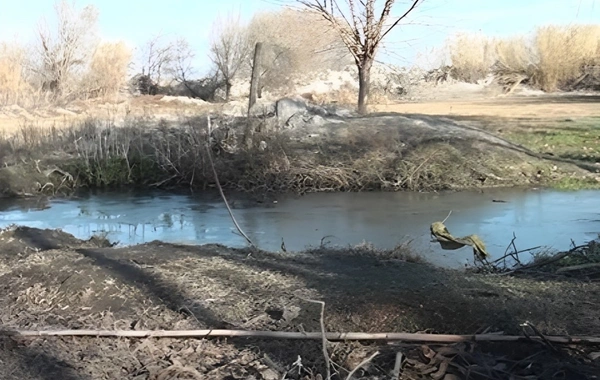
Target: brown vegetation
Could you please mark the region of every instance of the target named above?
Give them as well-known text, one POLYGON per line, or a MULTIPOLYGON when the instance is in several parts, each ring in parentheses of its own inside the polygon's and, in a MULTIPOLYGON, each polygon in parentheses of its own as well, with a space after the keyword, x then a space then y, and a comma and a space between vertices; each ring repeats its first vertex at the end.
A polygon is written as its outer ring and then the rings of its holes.
MULTIPOLYGON (((446 120, 427 117, 380 116, 322 125, 304 124, 291 129, 278 129, 277 119, 213 118, 215 125, 210 134, 211 147, 221 182, 226 188, 255 192, 290 192, 384 190, 389 191, 458 189, 532 184, 539 185, 552 184, 566 176, 581 178, 594 177, 588 171, 578 168, 567 160, 549 159, 486 132, 446 120)), ((179 118, 170 122, 162 119, 156 126, 144 118, 127 118, 119 128, 110 120, 90 119, 61 128, 44 128, 29 124, 22 125, 16 134, 4 136, 0 143, 6 147, 1 161, 0 181, 4 181, 2 192, 13 195, 40 191, 54 193, 68 192, 75 187, 108 187, 131 186, 172 188, 177 187, 205 188, 214 184, 214 177, 209 164, 206 147, 209 137, 205 116, 179 118)))
MULTIPOLYGON (((254 16, 247 27, 250 43, 252 48, 256 42, 263 42, 263 51, 261 79, 262 91, 276 92, 280 91, 284 93, 293 88, 294 79, 312 74, 329 70, 338 70, 350 62, 349 55, 343 42, 327 22, 314 12, 301 11, 289 9, 285 9, 275 12, 268 12, 260 13, 254 16)), ((248 61, 247 68, 252 67, 248 61)))
POLYGON ((131 58, 130 50, 122 42, 112 43, 99 43, 95 35, 98 12, 93 6, 88 6, 80 10, 66 0, 55 3, 57 23, 53 26, 43 22, 37 32, 37 39, 31 50, 12 44, 0 43, 0 105, 18 105, 22 107, 33 107, 50 104, 64 103, 79 99, 86 99, 92 97, 114 97, 122 87, 127 78, 127 71, 131 58))
POLYGON ((115 43, 102 43, 97 46, 91 58, 88 71, 82 82, 83 92, 89 97, 104 97, 116 95, 122 88, 126 82, 128 66, 131 60, 131 51, 122 41, 115 43))
MULTIPOLYGON (((508 85, 522 82, 545 91, 570 90, 577 87, 592 72, 589 68, 600 67, 600 25, 574 25, 570 26, 539 26, 531 36, 496 39, 478 35, 460 35, 449 41, 447 46, 452 64, 452 76, 459 80, 473 83, 493 73, 499 81, 504 81, 508 85)), ((590 82, 600 88, 600 75, 590 82)))

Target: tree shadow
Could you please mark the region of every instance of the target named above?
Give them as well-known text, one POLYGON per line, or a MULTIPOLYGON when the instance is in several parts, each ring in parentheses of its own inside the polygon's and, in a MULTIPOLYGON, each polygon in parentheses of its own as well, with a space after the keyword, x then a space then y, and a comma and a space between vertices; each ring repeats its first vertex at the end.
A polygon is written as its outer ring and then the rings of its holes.
POLYGON ((198 321, 206 325, 201 327, 216 329, 229 327, 225 323, 218 318, 208 309, 200 306, 195 306, 193 311, 183 306, 188 303, 188 299, 173 285, 158 276, 148 272, 137 266, 133 262, 129 262, 112 258, 100 250, 90 249, 79 249, 75 251, 83 256, 92 260, 93 264, 103 268, 107 270, 124 283, 133 285, 141 290, 150 297, 158 300, 171 310, 180 314, 193 317, 198 321))
MULTIPOLYGON (((52 355, 46 350, 39 348, 31 348, 13 341, 10 337, 1 337, 0 342, 1 350, 0 357, 4 357, 2 361, 10 363, 12 365, 6 365, 2 370, 2 378, 8 380, 19 380, 23 379, 23 375, 27 374, 29 378, 48 380, 86 380, 91 378, 79 373, 71 364, 52 355)), ((4 335, 16 335, 9 330, 0 327, 4 335)))

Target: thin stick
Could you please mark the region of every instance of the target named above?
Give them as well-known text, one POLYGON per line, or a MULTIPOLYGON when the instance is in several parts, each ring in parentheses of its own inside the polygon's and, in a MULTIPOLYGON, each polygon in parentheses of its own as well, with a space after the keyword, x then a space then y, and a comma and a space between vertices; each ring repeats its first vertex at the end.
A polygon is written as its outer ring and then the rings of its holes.
POLYGON ((357 372, 356 371, 368 363, 375 357, 379 354, 379 351, 377 351, 369 357, 367 358, 363 361, 350 372, 346 378, 346 380, 351 380, 353 375, 357 372))
MULTIPOLYGON (((73 336, 112 337, 147 338, 201 338, 224 337, 248 337, 270 339, 308 340, 323 340, 323 332, 291 332, 269 331, 229 330, 224 329, 206 330, 8 330, 0 330, 0 336, 26 337, 73 336)), ((335 332, 325 332, 325 338, 330 341, 397 341, 431 343, 448 343, 471 342, 514 342, 540 340, 539 337, 516 336, 492 334, 468 335, 430 334, 416 333, 374 333, 352 332, 347 333, 335 332)), ((600 336, 545 336, 547 341, 560 344, 591 344, 596 345, 600 344, 600 336)))
POLYGON ((397 351, 396 358, 393 373, 393 379, 395 380, 399 380, 402 368, 403 353, 399 351, 398 353, 397 351))
POLYGON ((322 350, 326 365, 326 371, 327 375, 326 380, 331 380, 331 371, 330 369, 331 365, 330 360, 327 348, 327 334, 325 328, 324 320, 325 302, 316 300, 306 299, 303 298, 305 301, 313 303, 319 304, 321 305, 320 322, 321 332, 322 346, 322 350))
POLYGON ((531 328, 534 333, 538 335, 546 346, 551 349, 551 350, 556 352, 557 350, 551 343, 551 342, 546 339, 545 335, 544 335, 531 323, 527 321, 525 323, 521 324, 522 330, 523 328, 523 333, 530 338, 525 330, 525 326, 531 328))
POLYGON ((511 240, 511 244, 513 247, 513 257, 517 262, 520 266, 521 264, 518 254, 518 250, 515 244, 516 236, 516 235, 513 231, 513 239, 511 240))
POLYGON ((208 126, 207 149, 207 154, 211 165, 215 180, 217 186, 221 196, 225 204, 229 214, 235 226, 238 231, 252 247, 256 248, 256 246, 251 240, 243 231, 237 222, 229 205, 224 193, 217 174, 210 149, 211 120, 209 115, 207 116, 208 126))
POLYGON ((507 274, 511 274, 518 271, 528 270, 534 268, 544 266, 553 263, 562 259, 570 255, 580 249, 587 247, 589 245, 579 245, 581 246, 576 246, 572 248, 568 251, 560 253, 548 259, 544 260, 540 260, 539 262, 535 262, 531 264, 519 267, 507 273, 507 274))
MULTIPOLYGON (((512 252, 510 253, 505 253, 505 255, 491 262, 491 264, 495 264, 505 259, 513 254, 512 252)), ((518 253, 523 253, 538 249, 542 248, 542 246, 538 246, 534 247, 518 251, 518 253)))
POLYGON ((452 210, 450 210, 447 216, 441 223, 444 224, 449 217, 451 216, 452 212, 452 210))

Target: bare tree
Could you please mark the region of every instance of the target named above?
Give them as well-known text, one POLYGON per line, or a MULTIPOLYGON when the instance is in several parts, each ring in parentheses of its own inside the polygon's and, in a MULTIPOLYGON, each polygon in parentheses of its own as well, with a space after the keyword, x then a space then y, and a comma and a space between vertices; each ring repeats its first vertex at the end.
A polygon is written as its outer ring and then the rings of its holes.
POLYGON ((51 30, 47 23, 43 20, 38 30, 38 42, 36 50, 40 60, 40 64, 34 64, 36 70, 42 77, 43 87, 51 91, 58 96, 64 95, 69 77, 76 71, 85 67, 96 45, 94 38, 94 31, 97 21, 98 13, 95 7, 91 5, 84 7, 81 11, 77 11, 74 3, 63 0, 55 4, 57 23, 55 30, 51 30))
POLYGON ((170 71, 175 58, 176 42, 165 40, 165 35, 159 34, 151 38, 145 43, 140 52, 140 56, 138 58, 141 65, 142 75, 147 76, 153 83, 160 84, 163 75, 170 71))
POLYGON ((359 81, 358 111, 362 114, 366 114, 370 83, 370 71, 373 64, 378 47, 387 34, 412 12, 422 0, 411 0, 410 4, 405 12, 390 23, 388 23, 391 11, 396 1, 392 0, 385 0, 382 8, 376 10, 376 0, 345 0, 343 5, 339 0, 295 0, 300 4, 317 12, 334 27, 349 50, 358 69, 359 81))
POLYGON ((259 90, 278 91, 286 92, 294 86, 294 82, 305 77, 313 78, 316 73, 332 70, 339 70, 352 63, 345 45, 339 36, 329 23, 321 17, 318 12, 285 8, 274 12, 261 12, 253 17, 248 26, 250 42, 253 47, 257 41, 263 43, 262 66, 259 90))
POLYGON ((249 40, 248 35, 247 28, 240 25, 239 17, 229 16, 224 20, 217 20, 213 26, 213 34, 210 49, 210 57, 224 81, 226 90, 225 99, 229 100, 231 90, 234 80, 243 66, 247 63, 250 58, 253 47, 249 40))

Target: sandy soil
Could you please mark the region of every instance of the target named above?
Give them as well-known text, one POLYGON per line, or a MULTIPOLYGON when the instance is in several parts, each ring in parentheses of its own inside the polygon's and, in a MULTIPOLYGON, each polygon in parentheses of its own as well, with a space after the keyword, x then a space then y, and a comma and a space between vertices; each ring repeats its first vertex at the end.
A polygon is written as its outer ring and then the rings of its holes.
MULTIPOLYGON (((495 97, 483 94, 475 95, 454 91, 452 94, 435 100, 427 99, 420 101, 402 101, 371 105, 370 112, 396 112, 406 114, 461 116, 491 116, 515 118, 558 118, 600 116, 600 95, 546 95, 495 97)), ((161 119, 170 120, 185 115, 192 115, 202 112, 223 109, 223 105, 216 105, 203 102, 191 102, 187 97, 178 100, 174 97, 153 96, 126 99, 115 103, 96 100, 75 102, 61 107, 44 108, 29 110, 14 106, 0 108, 0 132, 13 133, 26 123, 48 127, 48 128, 66 126, 71 122, 83 120, 89 117, 96 117, 119 123, 127 116, 144 117, 157 120, 161 119)))
MULTIPOLYGON (((213 328, 286 331, 319 331, 319 306, 305 301, 312 298, 326 302, 325 324, 328 331, 463 333, 489 332, 520 333, 519 323, 530 321, 544 334, 573 334, 600 335, 600 322, 597 312, 600 301, 600 283, 575 280, 481 275, 433 268, 425 264, 409 262, 364 249, 281 254, 235 250, 220 246, 178 246, 157 242, 129 248, 110 248, 101 240, 82 242, 62 232, 21 228, 2 231, 0 235, 0 316, 3 330, 102 329, 141 330, 213 328)), ((243 379, 319 378, 316 373, 325 374, 320 342, 246 339, 178 339, 56 338, 20 339, 15 337, 0 339, 0 360, 4 379, 243 379)), ((463 359, 478 362, 477 369, 503 368, 500 373, 517 372, 539 378, 588 378, 600 372, 600 366, 586 358, 590 350, 584 348, 548 350, 538 344, 480 345, 454 345, 453 364, 446 372, 458 374, 445 379, 465 378, 463 359), (565 377, 549 376, 559 370, 565 377)), ((397 351, 405 355, 403 379, 430 378, 441 366, 422 356, 428 350, 442 348, 379 343, 355 343, 330 343, 329 351, 340 379, 378 349, 380 353, 374 361, 358 373, 356 378, 390 379, 397 351)), ((470 379, 491 378, 473 373, 470 379)))
POLYGON ((579 117, 600 116, 600 96, 556 95, 542 95, 544 96, 511 97, 480 99, 466 101, 462 100, 442 101, 410 102, 385 105, 371 105, 371 110, 375 112, 396 112, 410 114, 443 115, 456 116, 490 116, 514 118, 539 118, 543 119, 554 118, 579 117))

